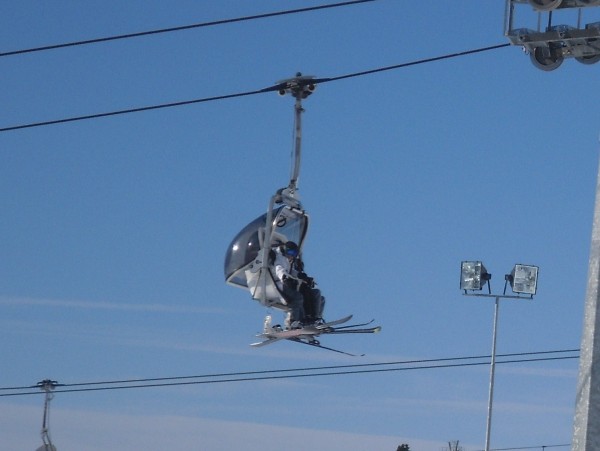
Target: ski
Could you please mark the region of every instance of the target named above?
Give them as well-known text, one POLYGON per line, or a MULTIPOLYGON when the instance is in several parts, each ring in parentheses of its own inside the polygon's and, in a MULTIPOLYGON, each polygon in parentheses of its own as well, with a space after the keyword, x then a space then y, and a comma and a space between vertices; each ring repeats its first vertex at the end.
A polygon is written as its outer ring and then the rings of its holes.
POLYGON ((257 337, 270 339, 279 338, 288 339, 304 335, 309 336, 315 336, 320 334, 334 326, 348 322, 353 316, 349 315, 340 319, 328 322, 318 325, 306 326, 298 329, 276 330, 269 332, 265 332, 256 335, 257 337))
POLYGON ((287 339, 282 337, 280 338, 268 338, 265 340, 259 342, 255 342, 250 344, 251 347, 260 347, 277 342, 283 340, 287 339))
POLYGON ((364 327, 373 324, 374 320, 361 323, 346 325, 342 325, 351 320, 352 314, 348 316, 332 321, 317 325, 311 325, 296 329, 290 329, 284 330, 278 329, 268 330, 255 336, 263 339, 262 341, 251 343, 250 346, 255 347, 260 347, 275 343, 283 340, 287 340, 315 347, 350 356, 364 356, 364 354, 353 354, 323 345, 315 338, 321 335, 333 334, 370 333, 376 333, 381 330, 381 326, 371 327, 364 327))
POLYGON ((351 328, 357 328, 367 326, 370 324, 374 323, 374 319, 371 320, 363 323, 358 323, 349 325, 341 326, 333 328, 333 329, 337 330, 341 330, 351 328))
POLYGON ((326 322, 322 324, 317 326, 312 326, 318 328, 316 329, 321 329, 345 323, 351 320, 353 316, 352 314, 347 316, 340 319, 328 322, 326 322))
POLYGON ((322 333, 327 334, 340 334, 363 333, 377 333, 381 331, 381 326, 376 326, 378 327, 366 328, 362 328, 352 329, 346 328, 342 329, 338 328, 332 328, 331 330, 325 331, 322 333))
POLYGON ((366 355, 364 354, 354 354, 344 351, 329 347, 322 345, 317 341, 305 341, 298 339, 291 339, 291 341, 315 347, 334 352, 353 357, 362 357, 366 355))

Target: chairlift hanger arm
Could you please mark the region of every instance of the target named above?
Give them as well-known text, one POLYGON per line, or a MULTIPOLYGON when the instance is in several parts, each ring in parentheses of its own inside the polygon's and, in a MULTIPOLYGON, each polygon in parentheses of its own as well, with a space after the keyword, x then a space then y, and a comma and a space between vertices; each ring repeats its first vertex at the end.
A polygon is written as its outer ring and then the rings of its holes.
POLYGON ((37 383, 37 385, 41 390, 45 392, 45 396, 43 417, 41 435, 42 440, 44 444, 40 449, 43 448, 44 450, 55 451, 56 449, 52 443, 50 435, 49 416, 50 418, 50 403, 54 397, 53 390, 60 385, 57 381, 47 379, 37 383))
MULTIPOLYGON (((280 96, 284 96, 290 94, 296 99, 294 109, 294 144, 291 173, 289 185, 285 188, 280 189, 270 200, 269 206, 267 212, 264 246, 264 252, 261 271, 268 271, 268 261, 267 254, 270 250, 272 245, 271 240, 272 231, 273 211, 275 204, 284 204, 294 208, 302 208, 297 197, 298 181, 300 172, 302 128, 301 118, 303 110, 302 104, 302 100, 307 98, 315 89, 315 76, 304 76, 298 71, 296 77, 279 81, 275 86, 273 90, 277 90, 280 96)), ((263 290, 267 288, 263 286, 263 290)))
POLYGON ((303 76, 299 71, 294 78, 283 80, 277 83, 278 93, 283 96, 287 94, 291 94, 296 99, 294 109, 294 144, 291 173, 290 174, 290 181, 287 190, 287 194, 293 198, 298 188, 298 181, 300 172, 301 156, 302 126, 301 117, 304 110, 302 106, 302 100, 306 99, 316 88, 314 76, 303 76))

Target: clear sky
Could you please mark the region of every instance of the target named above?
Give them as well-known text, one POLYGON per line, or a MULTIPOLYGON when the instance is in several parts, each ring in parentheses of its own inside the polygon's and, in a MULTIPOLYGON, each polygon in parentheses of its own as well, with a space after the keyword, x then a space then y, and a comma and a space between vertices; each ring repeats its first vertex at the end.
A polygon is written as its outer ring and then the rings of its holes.
MULTIPOLYGON (((288 342, 258 349, 250 348, 267 312, 243 291, 224 284, 223 261, 228 244, 240 229, 266 210, 270 196, 288 182, 292 144, 293 99, 270 93, 91 120, 0 132, 0 388, 29 386, 48 378, 66 384, 485 356, 491 353, 493 299, 462 296, 458 286, 461 260, 482 260, 492 275, 492 292, 502 293, 504 277, 516 262, 540 266, 540 283, 535 300, 501 301, 498 328, 499 355, 579 348, 598 162, 600 67, 568 60, 555 72, 537 70, 519 47, 506 48, 322 84, 306 102, 300 196, 312 220, 303 256, 327 298, 326 319, 353 313, 358 320, 376 319, 384 331, 374 336, 324 337, 324 344, 367 356, 349 357, 288 342)), ((419 1, 381 0, 364 4, 26 54, 0 57, 0 128, 146 106, 259 90, 299 72, 320 77, 333 77, 505 43, 503 0, 419 1)), ((468 451, 484 448, 490 366, 480 365, 399 371, 407 365, 375 366, 395 371, 57 394, 52 402, 51 435, 58 450, 202 450, 327 449, 331 451, 393 450, 405 442, 415 451, 437 451, 455 439, 468 451)), ((323 4, 319 1, 100 1, 4 2, 0 5, 0 52, 233 18, 323 4)), ((578 361, 572 359, 497 365, 491 447, 495 448, 570 444, 578 361)), ((33 451, 41 445, 43 393, 0 397, 0 449, 33 451)), ((583 18, 600 22, 600 8, 591 8, 583 18)))

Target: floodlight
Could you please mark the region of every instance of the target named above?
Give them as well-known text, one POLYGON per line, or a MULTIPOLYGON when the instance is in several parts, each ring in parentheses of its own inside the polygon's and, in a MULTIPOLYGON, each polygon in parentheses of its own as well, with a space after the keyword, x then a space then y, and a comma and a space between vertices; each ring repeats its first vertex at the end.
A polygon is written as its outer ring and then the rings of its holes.
POLYGON ((539 269, 537 266, 516 264, 508 278, 513 292, 534 295, 536 295, 538 274, 539 269))
POLYGON ((461 264, 461 269, 460 290, 481 290, 491 278, 491 274, 488 273, 481 261, 463 261, 461 264))

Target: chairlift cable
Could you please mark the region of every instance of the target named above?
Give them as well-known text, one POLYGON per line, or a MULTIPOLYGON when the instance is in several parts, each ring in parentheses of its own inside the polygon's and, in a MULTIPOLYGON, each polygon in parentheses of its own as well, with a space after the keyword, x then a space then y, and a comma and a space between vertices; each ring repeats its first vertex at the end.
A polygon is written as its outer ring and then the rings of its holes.
POLYGON ((0 57, 12 56, 38 52, 105 42, 134 38, 139 37, 187 30, 234 23, 300 13, 334 8, 377 1, 378 0, 350 0, 342 2, 295 9, 272 12, 234 18, 217 20, 213 21, 186 25, 160 29, 111 36, 42 46, 37 47, 4 52, 0 52, 0 57))
POLYGON ((323 79, 315 80, 315 83, 320 83, 332 81, 336 81, 351 78, 373 74, 381 72, 403 68, 421 64, 429 63, 478 53, 508 47, 512 44, 506 43, 504 44, 499 44, 476 49, 453 53, 435 57, 428 58, 406 63, 402 63, 394 65, 373 69, 340 76, 323 79))
MULTIPOLYGON (((235 93, 167 103, 112 111, 52 120, 36 122, 11 126, 0 128, 0 132, 6 132, 38 127, 54 125, 80 121, 154 110, 218 101, 272 92, 280 90, 281 85, 275 85, 269 87, 256 90, 235 93)), ((509 46, 511 44, 499 44, 496 45, 424 59, 352 73, 333 77, 314 79, 313 82, 319 84, 364 76, 387 71, 453 58, 494 50, 509 46)))

